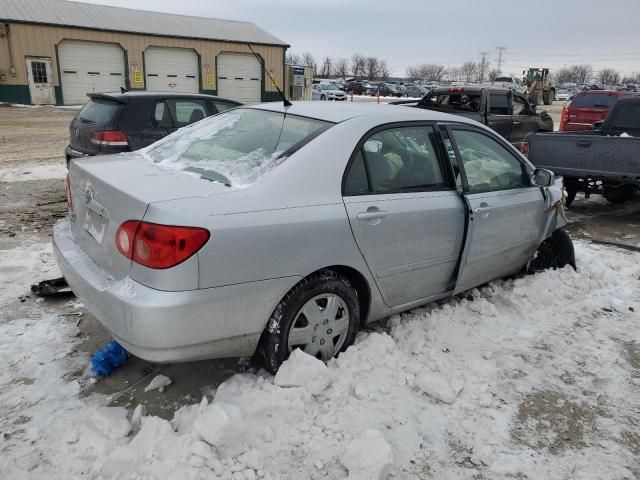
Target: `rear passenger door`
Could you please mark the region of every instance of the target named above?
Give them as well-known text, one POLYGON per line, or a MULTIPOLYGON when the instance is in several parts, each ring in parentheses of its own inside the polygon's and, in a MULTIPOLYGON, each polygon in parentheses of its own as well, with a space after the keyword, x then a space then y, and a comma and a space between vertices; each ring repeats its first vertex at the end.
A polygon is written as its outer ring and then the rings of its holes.
POLYGON ((544 199, 540 188, 531 185, 530 169, 519 155, 488 132, 468 126, 455 125, 448 127, 447 133, 453 145, 453 149, 460 172, 465 201, 469 212, 468 230, 455 291, 460 292, 487 282, 519 271, 527 262, 538 247, 537 243, 544 220, 544 199))
POLYGON ((510 141, 512 126, 511 98, 510 91, 501 91, 499 92, 491 92, 489 95, 487 109, 487 125, 506 139, 510 141))
POLYGON ((427 124, 404 124, 379 128, 362 138, 353 154, 345 174, 343 184, 343 199, 355 240, 375 280, 387 306, 397 306, 425 299, 449 290, 463 240, 464 230, 464 206, 459 194, 454 187, 450 167, 443 162, 445 155, 434 127, 427 124))

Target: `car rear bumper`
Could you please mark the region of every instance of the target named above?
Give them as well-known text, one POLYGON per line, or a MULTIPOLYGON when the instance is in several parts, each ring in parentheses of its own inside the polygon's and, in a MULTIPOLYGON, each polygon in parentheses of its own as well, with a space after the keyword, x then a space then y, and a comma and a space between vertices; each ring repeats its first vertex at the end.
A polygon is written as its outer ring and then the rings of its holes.
POLYGON ((300 279, 296 276, 213 288, 175 292, 152 289, 135 281, 128 276, 121 280, 116 280, 91 260, 71 235, 69 219, 65 218, 54 225, 53 250, 59 267, 75 295, 119 343, 133 355, 154 362, 174 362, 252 355, 255 351, 261 334, 271 313, 290 288, 300 279))
POLYGON ((74 149, 69 145, 65 148, 65 155, 67 163, 67 169, 69 166, 69 164, 72 159, 75 159, 84 157, 89 156, 88 154, 81 152, 78 151, 74 149))
POLYGON ((582 131, 591 130, 593 129, 593 125, 594 124, 590 123, 566 122, 565 126, 565 131, 582 131))

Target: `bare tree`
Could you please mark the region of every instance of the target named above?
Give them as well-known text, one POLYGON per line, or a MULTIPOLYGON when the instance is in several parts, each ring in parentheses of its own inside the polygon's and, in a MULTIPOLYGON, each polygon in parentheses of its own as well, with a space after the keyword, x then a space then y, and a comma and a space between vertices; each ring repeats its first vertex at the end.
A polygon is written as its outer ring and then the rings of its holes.
POLYGON ((448 67, 446 71, 446 79, 449 81, 459 81, 463 79, 462 70, 460 67, 448 67))
POLYGON ((461 67, 461 76, 465 82, 471 82, 476 75, 478 69, 478 65, 472 61, 468 61, 463 63, 461 67))
POLYGON ((407 76, 414 80, 435 81, 440 81, 443 77, 446 70, 444 66, 436 64, 418 64, 418 65, 407 67, 407 76))
POLYGON ((365 66, 365 57, 359 53, 355 53, 352 57, 351 64, 351 70, 354 77, 358 78, 364 76, 365 66))
POLYGON ((346 78, 349 74, 349 62, 346 58, 341 58, 336 60, 334 69, 335 75, 341 78, 346 78))
POLYGON ((364 72, 368 79, 373 80, 378 79, 379 73, 379 61, 377 57, 370 56, 365 59, 364 72))
POLYGON ((491 69, 488 74, 488 78, 490 82, 496 81, 495 80, 495 79, 501 76, 501 72, 499 69, 495 68, 496 69, 491 69))
POLYGON ((332 57, 326 56, 323 61, 323 62, 320 73, 320 77, 323 78, 329 78, 332 76, 333 72, 333 62, 331 58, 332 57))
POLYGON ((616 70, 609 68, 601 69, 597 77, 598 81, 603 84, 614 85, 619 83, 620 78, 620 74, 616 70))
POLYGON ((285 60, 285 63, 290 64, 296 65, 302 63, 302 58, 300 54, 292 52, 287 52, 285 60))
POLYGON ((574 75, 571 68, 563 67, 554 73, 554 77, 555 81, 559 84, 570 83, 578 83, 574 81, 574 75))
POLYGON ((384 81, 386 81, 391 74, 391 70, 386 61, 387 60, 380 60, 379 67, 379 74, 380 78, 384 81))
POLYGON ((316 63, 315 59, 311 53, 307 52, 302 54, 302 63, 310 67, 311 67, 313 74, 314 78, 318 76, 318 67, 316 63))
POLYGON ((586 64, 581 64, 579 65, 574 65, 570 67, 572 74, 574 83, 589 83, 593 75, 593 66, 586 64))

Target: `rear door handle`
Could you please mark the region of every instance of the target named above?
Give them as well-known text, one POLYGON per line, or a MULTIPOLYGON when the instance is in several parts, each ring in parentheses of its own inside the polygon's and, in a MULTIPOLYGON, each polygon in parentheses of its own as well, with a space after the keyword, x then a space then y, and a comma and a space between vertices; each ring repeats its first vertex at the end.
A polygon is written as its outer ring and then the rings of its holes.
POLYGON ((521 125, 521 122, 519 121, 513 121, 513 125, 521 125))
POLYGON ((357 214, 357 219, 362 220, 371 220, 384 218, 387 214, 387 212, 386 211, 376 210, 377 211, 373 211, 361 212, 357 214))
POLYGON ((590 147, 591 145, 591 141, 585 140, 581 140, 577 141, 576 145, 580 147, 590 147))

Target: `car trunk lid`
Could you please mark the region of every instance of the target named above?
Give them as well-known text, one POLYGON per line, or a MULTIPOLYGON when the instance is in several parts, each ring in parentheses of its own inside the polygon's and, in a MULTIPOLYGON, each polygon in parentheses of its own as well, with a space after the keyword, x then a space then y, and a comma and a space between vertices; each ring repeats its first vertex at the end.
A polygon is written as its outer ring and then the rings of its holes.
POLYGON ((115 237, 118 227, 127 220, 142 220, 149 205, 155 202, 220 193, 230 189, 220 184, 201 179, 197 176, 160 168, 136 154, 100 157, 78 160, 69 170, 69 181, 72 204, 71 222, 73 235, 82 248, 93 260, 96 264, 117 280, 121 279, 129 273, 132 261, 120 254, 116 249, 115 237))

